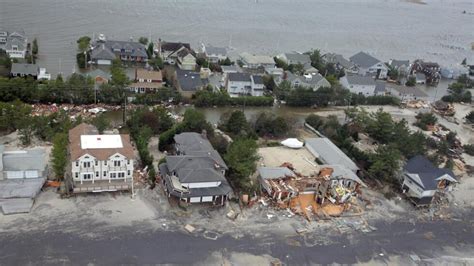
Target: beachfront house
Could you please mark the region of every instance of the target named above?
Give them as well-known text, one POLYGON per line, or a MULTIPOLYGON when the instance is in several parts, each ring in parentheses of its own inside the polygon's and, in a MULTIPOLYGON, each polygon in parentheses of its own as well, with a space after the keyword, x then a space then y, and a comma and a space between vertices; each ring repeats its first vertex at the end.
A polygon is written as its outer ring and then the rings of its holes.
POLYGON ((195 52, 191 48, 190 43, 172 42, 165 42, 160 39, 157 44, 158 55, 162 57, 165 62, 172 65, 177 65, 180 69, 185 70, 190 70, 194 71, 196 67, 196 56, 195 52))
POLYGON ((211 63, 218 63, 218 62, 226 59, 227 57, 227 49, 223 47, 217 47, 209 45, 204 45, 203 43, 202 48, 203 54, 204 54, 207 60, 211 63))
POLYGON ((174 76, 174 84, 179 93, 184 97, 189 99, 198 91, 203 89, 208 83, 208 79, 201 79, 201 73, 188 70, 177 69, 174 76))
POLYGON ((276 83, 279 84, 284 81, 286 81, 290 82, 292 88, 295 88, 299 86, 302 86, 306 88, 310 88, 315 91, 320 88, 323 87, 331 87, 331 85, 322 75, 318 73, 312 74, 296 75, 289 71, 286 71, 282 76, 276 79, 276 83))
POLYGON ((113 60, 120 59, 121 61, 138 63, 145 62, 149 59, 147 54, 145 45, 138 42, 130 41, 116 41, 110 40, 102 41, 98 40, 92 45, 92 49, 90 53, 91 59, 92 62, 98 65, 111 65, 113 60))
POLYGON ((130 136, 126 134, 117 134, 109 135, 99 134, 97 129, 92 125, 82 123, 69 131, 69 144, 70 174, 67 179, 67 185, 70 191, 74 193, 114 191, 130 190, 132 185, 135 157, 134 149, 130 140, 130 136))
POLYGON ((440 70, 441 70, 440 65, 434 62, 425 62, 422 60, 415 60, 412 66, 411 67, 411 74, 412 74, 416 75, 417 73, 424 74, 426 79, 425 83, 428 85, 436 85, 439 81, 441 77, 440 70))
POLYGON ((154 92, 159 89, 163 87, 163 81, 161 69, 157 71, 153 70, 139 69, 135 69, 135 75, 134 82, 129 85, 130 91, 136 93, 145 93, 154 92))
POLYGON ((415 100, 422 100, 426 101, 429 100, 428 94, 424 93, 420 88, 414 87, 407 87, 407 86, 390 83, 387 83, 387 93, 395 97, 400 98, 401 102, 405 102, 415 100))
POLYGON ((40 193, 47 176, 47 163, 44 149, 38 148, 27 150, 6 151, 4 146, 0 144, 0 210, 5 214, 12 214, 29 212, 34 202, 35 197, 40 193))
POLYGON ((435 166, 424 156, 418 155, 407 161, 407 162, 403 170, 403 176, 402 191, 417 205, 430 205, 438 193, 442 193, 446 191, 450 191, 453 187, 451 185, 458 182, 453 172, 446 168, 439 168, 435 166))
POLYGON ((159 165, 160 174, 163 186, 168 197, 177 199, 182 202, 189 203, 211 203, 215 205, 223 205, 233 192, 225 177, 225 173, 228 168, 218 152, 214 150, 205 133, 185 132, 174 136, 175 146, 175 155, 166 156, 166 162, 159 165))
POLYGON ((334 53, 327 53, 322 56, 323 60, 327 63, 333 64, 336 69, 340 71, 340 70, 344 70, 347 73, 357 73, 358 71, 356 65, 352 62, 343 57, 342 55, 334 53))
POLYGON ((293 53, 283 53, 277 56, 277 58, 281 60, 287 64, 288 65, 295 65, 299 64, 303 65, 307 64, 311 64, 311 60, 309 55, 295 52, 291 52, 293 53))
POLYGON ((261 76, 248 74, 249 73, 229 73, 225 83, 225 87, 227 91, 231 97, 246 96, 246 95, 257 96, 263 96, 265 87, 261 76))
POLYGON ((271 56, 261 55, 256 55, 245 52, 240 54, 240 61, 243 67, 246 68, 250 69, 267 68, 274 68, 275 64, 274 60, 271 56))
POLYGON ((340 80, 341 85, 353 93, 360 94, 366 96, 371 96, 376 95, 377 91, 376 92, 377 84, 377 83, 372 77, 359 75, 350 75, 348 74, 343 77, 340 80))
POLYGON ((14 58, 18 59, 25 58, 27 52, 28 46, 28 40, 23 30, 11 31, 0 29, 0 49, 5 50, 9 57, 13 59, 14 58))
POLYGON ((388 68, 383 62, 376 58, 364 52, 360 52, 350 57, 350 61, 357 67, 359 75, 369 76, 376 79, 386 79, 388 72, 388 68))
POLYGON ((40 68, 35 64, 17 63, 13 63, 11 67, 10 76, 11 77, 31 77, 34 79, 38 79, 38 76, 40 72, 40 68))

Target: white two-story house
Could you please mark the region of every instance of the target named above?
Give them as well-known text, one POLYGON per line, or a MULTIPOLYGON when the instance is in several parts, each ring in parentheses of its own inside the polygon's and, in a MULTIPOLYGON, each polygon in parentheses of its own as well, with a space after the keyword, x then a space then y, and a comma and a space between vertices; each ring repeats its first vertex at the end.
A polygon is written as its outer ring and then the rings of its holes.
POLYGON ((133 179, 134 161, 134 150, 129 135, 99 135, 97 130, 94 126, 84 123, 77 126, 69 131, 69 153, 71 165, 71 174, 69 184, 73 193, 129 190, 133 179))
POLYGON ((6 51, 10 58, 23 58, 26 56, 27 48, 27 37, 23 31, 8 31, 0 29, 0 48, 6 51))
POLYGON ((261 76, 253 75, 246 73, 229 73, 227 76, 226 84, 225 86, 227 91, 231 97, 235 97, 248 95, 253 96, 264 96, 264 85, 263 80, 261 76))

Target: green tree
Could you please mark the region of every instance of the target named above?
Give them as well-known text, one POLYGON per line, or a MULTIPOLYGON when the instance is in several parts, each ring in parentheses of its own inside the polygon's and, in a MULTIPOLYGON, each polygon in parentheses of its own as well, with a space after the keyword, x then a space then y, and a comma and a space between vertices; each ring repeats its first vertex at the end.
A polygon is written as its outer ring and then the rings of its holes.
POLYGON ((258 147, 256 141, 252 139, 237 139, 231 143, 224 157, 225 161, 229 168, 229 178, 232 183, 237 187, 246 192, 250 192, 252 185, 249 177, 256 171, 256 163, 258 159, 257 150, 258 147))
POLYGON ((92 121, 92 123, 97 129, 99 133, 99 134, 103 134, 103 133, 106 129, 110 127, 110 122, 104 114, 98 114, 92 121))
POLYGON ((224 66, 229 66, 233 64, 234 63, 230 60, 229 56, 228 58, 227 56, 225 60, 221 60, 219 61, 219 65, 224 66))
POLYGON ((33 118, 29 116, 25 116, 20 120, 19 131, 19 138, 22 144, 23 145, 27 146, 31 144, 32 136, 33 138, 34 129, 33 122, 33 118))
POLYGON ((148 43, 148 38, 144 37, 140 37, 138 41, 140 43, 144 45, 147 45, 148 43))
POLYGON ((470 124, 474 123, 474 111, 470 111, 472 112, 468 112, 470 113, 466 115, 465 118, 467 122, 468 123, 472 123, 470 124))
POLYGON ((400 164, 400 153, 397 149, 390 146, 383 145, 378 147, 375 154, 370 157, 371 165, 368 171, 370 175, 374 178, 386 181, 393 183, 397 182, 395 175, 398 170, 399 172, 400 164))
POLYGON ((33 41, 32 48, 32 53, 34 57, 36 57, 38 53, 39 49, 37 40, 36 37, 33 41))
POLYGON ((149 63, 155 70, 162 69, 163 69, 164 65, 162 58, 160 56, 156 56, 158 57, 152 58, 149 62, 149 63))
POLYGON ((322 58, 320 51, 321 50, 316 49, 312 51, 310 55, 311 63, 312 66, 319 70, 320 73, 325 73, 325 65, 322 58))
POLYGON ((371 137, 384 144, 389 143, 393 139, 393 135, 394 123, 392 117, 389 113, 385 112, 380 108, 378 111, 370 115, 372 119, 368 125, 367 123, 367 131, 371 137))
POLYGON ((324 121, 322 117, 318 115, 314 114, 310 114, 305 120, 305 122, 315 129, 318 130, 324 123, 324 121))
POLYGON ((289 67, 287 63, 281 59, 279 59, 279 58, 275 56, 274 59, 276 67, 281 68, 284 70, 288 70, 288 66, 289 67))
POLYGON ((154 52, 154 46, 153 42, 150 42, 148 45, 147 49, 147 53, 149 60, 153 58, 154 52))
POLYGON ((416 85, 416 77, 412 76, 409 76, 407 81, 406 81, 405 85, 409 87, 412 87, 416 85))
POLYGON ((52 155, 51 156, 53 170, 56 177, 58 179, 62 180, 64 177, 65 170, 67 162, 67 149, 68 141, 67 134, 65 133, 57 133, 54 138, 53 141, 52 155))
POLYGON ((79 53, 83 53, 83 52, 88 50, 91 39, 89 36, 82 36, 84 37, 80 37, 77 41, 78 47, 78 51, 79 53))
POLYGON ((420 113, 416 115, 417 120, 418 121, 414 124, 424 130, 427 130, 428 126, 432 126, 436 124, 437 122, 437 117, 432 113, 420 113))
POLYGON ((236 136, 239 135, 244 135, 248 134, 250 130, 250 126, 246 119, 245 114, 241 111, 237 110, 237 111, 232 112, 229 118, 225 124, 224 127, 226 131, 236 136))

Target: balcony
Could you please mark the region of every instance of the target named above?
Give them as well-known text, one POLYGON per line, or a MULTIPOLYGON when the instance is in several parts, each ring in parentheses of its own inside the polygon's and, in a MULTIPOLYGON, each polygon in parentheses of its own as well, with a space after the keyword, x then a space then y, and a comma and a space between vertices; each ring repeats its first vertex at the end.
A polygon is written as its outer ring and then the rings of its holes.
POLYGON ((126 179, 118 179, 108 180, 94 180, 93 183, 92 180, 84 181, 81 185, 80 181, 74 181, 73 193, 99 192, 103 192, 124 191, 131 190, 131 178, 126 179))

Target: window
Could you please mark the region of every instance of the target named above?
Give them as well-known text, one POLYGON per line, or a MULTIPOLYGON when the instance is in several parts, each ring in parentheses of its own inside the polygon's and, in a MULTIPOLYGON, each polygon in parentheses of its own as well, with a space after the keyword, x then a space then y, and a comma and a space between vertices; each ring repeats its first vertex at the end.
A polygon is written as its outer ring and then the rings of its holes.
POLYGON ((119 172, 118 174, 118 178, 124 178, 125 177, 125 173, 123 172, 119 172))
POLYGON ((114 167, 120 167, 121 165, 121 161, 116 161, 118 160, 114 161, 114 167))
POLYGON ((130 176, 131 175, 131 171, 129 170, 128 169, 127 175, 130 176))
POLYGON ((107 172, 105 170, 103 173, 104 178, 105 177, 107 176, 107 172))
POLYGON ((75 178, 78 178, 79 176, 77 171, 75 174, 75 178))
POLYGON ((91 180, 92 179, 92 175, 90 174, 84 174, 83 177, 84 180, 91 180))
POLYGON ((107 166, 107 161, 108 160, 104 161, 104 165, 107 166))
POLYGON ((110 178, 113 179, 117 178, 117 174, 115 173, 110 173, 110 178))
POLYGON ((97 170, 96 174, 96 177, 99 177, 99 172, 97 170))
POLYGON ((98 166, 98 160, 95 160, 95 166, 98 166))
POLYGON ((130 165, 130 160, 127 160, 127 164, 130 165))
POLYGON ((85 169, 86 168, 90 168, 91 167, 91 163, 89 162, 85 162, 83 164, 85 169))
POLYGON ((79 161, 76 161, 76 167, 80 166, 79 165, 79 161))

